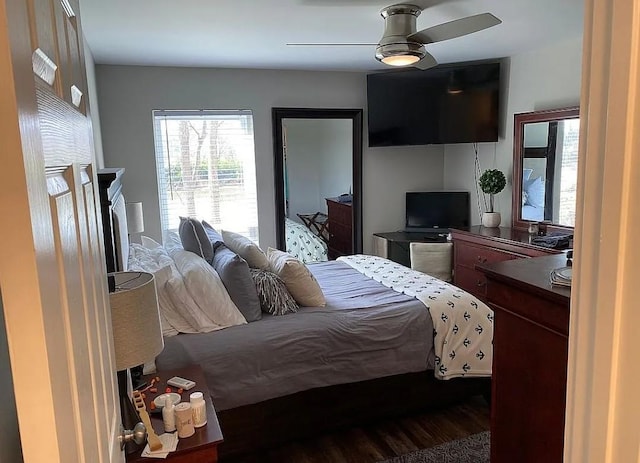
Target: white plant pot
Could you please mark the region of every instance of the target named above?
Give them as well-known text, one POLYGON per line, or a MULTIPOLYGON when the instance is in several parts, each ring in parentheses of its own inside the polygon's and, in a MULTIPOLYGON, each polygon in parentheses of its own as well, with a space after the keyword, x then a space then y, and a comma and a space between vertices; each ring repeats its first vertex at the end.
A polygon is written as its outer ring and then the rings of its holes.
POLYGON ((492 228, 499 227, 501 220, 501 216, 499 212, 485 212, 482 216, 482 225, 485 227, 492 228))

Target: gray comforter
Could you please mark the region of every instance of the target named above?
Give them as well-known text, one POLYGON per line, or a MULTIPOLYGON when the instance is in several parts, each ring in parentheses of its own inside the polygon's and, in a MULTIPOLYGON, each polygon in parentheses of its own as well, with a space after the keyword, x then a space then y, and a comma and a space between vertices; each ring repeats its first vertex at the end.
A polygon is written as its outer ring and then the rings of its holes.
POLYGON ((204 372, 216 409, 223 410, 270 399, 313 388, 365 380, 433 368, 433 326, 430 315, 424 305, 416 299, 397 292, 365 276, 343 263, 332 261, 308 265, 319 282, 327 301, 326 308, 303 307, 297 313, 280 316, 263 315, 261 320, 208 333, 196 334, 182 334, 165 339, 165 348, 156 361, 158 369, 178 368, 193 363, 200 364, 204 372))

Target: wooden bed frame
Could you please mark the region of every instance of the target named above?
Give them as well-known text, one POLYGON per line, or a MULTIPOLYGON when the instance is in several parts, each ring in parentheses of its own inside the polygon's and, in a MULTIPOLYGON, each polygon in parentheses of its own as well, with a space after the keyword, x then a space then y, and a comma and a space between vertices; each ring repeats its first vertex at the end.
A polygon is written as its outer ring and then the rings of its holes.
MULTIPOLYGON (((353 383, 317 388, 257 403, 217 412, 225 441, 218 447, 221 457, 233 456, 268 448, 288 441, 315 436, 323 432, 367 423, 380 419, 405 415, 428 409, 443 408, 476 395, 482 395, 488 400, 490 396, 490 378, 460 378, 443 381, 435 379, 433 369, 422 372, 398 375, 353 383)), ((116 245, 112 228, 111 205, 116 202, 121 193, 123 169, 102 169, 98 174, 102 211, 103 229, 108 271, 116 271, 116 245)))
POLYGON ((257 403, 217 412, 225 440, 219 447, 220 456, 233 456, 268 448, 292 440, 313 437, 325 432, 370 423, 377 420, 407 415, 426 410, 446 407, 477 395, 483 395, 488 401, 490 397, 490 378, 460 378, 444 381, 435 379, 433 370, 405 374, 358 382, 313 389, 257 403))
POLYGON ((118 268, 116 253, 116 247, 111 210, 112 205, 117 201, 121 194, 122 190, 122 177, 124 173, 124 168, 110 168, 99 170, 97 174, 98 180, 104 243, 107 272, 110 273, 123 269, 118 268))

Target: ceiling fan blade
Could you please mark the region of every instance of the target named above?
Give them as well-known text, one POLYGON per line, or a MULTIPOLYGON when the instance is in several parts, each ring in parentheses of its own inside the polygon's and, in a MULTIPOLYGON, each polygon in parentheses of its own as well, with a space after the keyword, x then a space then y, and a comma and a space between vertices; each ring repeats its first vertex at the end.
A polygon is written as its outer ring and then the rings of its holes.
POLYGON ((486 29, 496 25, 501 24, 502 21, 490 13, 484 13, 475 15, 448 22, 419 31, 408 36, 408 40, 426 44, 442 41, 459 37, 486 29))
POLYGON ((413 67, 418 68, 416 69, 424 70, 437 66, 438 62, 436 60, 431 54, 427 52, 423 58, 413 65, 413 67))
POLYGON ((321 46, 325 47, 330 46, 366 46, 375 47, 378 43, 286 43, 287 46, 321 46))

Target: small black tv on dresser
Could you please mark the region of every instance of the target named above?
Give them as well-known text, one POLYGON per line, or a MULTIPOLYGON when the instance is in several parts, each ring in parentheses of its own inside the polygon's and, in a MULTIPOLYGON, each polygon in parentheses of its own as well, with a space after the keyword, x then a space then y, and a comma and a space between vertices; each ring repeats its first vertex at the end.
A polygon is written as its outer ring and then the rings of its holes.
POLYGON ((423 192, 406 192, 406 217, 405 232, 448 234, 451 228, 467 228, 470 224, 470 196, 468 191, 427 191, 423 192))

